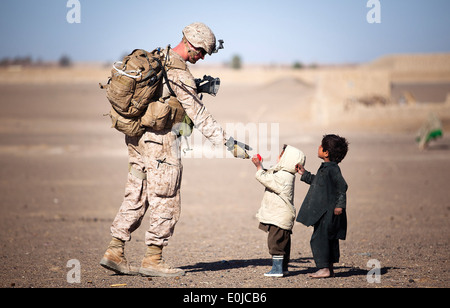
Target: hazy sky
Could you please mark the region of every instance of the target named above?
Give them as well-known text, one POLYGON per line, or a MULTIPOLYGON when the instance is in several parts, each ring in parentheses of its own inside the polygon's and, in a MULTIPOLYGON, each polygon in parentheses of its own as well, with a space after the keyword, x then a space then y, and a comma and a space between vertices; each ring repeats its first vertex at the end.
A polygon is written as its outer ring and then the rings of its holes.
POLYGON ((183 27, 195 21, 201 21, 207 24, 219 38, 225 40, 225 49, 205 60, 209 62, 228 62, 234 54, 240 55, 244 63, 292 63, 296 61, 307 63, 341 63, 369 61, 386 54, 409 53, 450 52, 450 0, 380 0, 380 23, 368 23, 366 16, 373 7, 367 7, 369 0, 200 0, 192 1, 170 0, 80 0, 80 23, 68 23, 66 16, 72 8, 67 6, 69 0, 2 0, 0 14, 0 59, 29 56, 34 60, 58 60, 64 53, 75 61, 115 61, 125 53, 137 48, 151 50, 156 47, 170 44, 174 47, 179 43, 183 27))

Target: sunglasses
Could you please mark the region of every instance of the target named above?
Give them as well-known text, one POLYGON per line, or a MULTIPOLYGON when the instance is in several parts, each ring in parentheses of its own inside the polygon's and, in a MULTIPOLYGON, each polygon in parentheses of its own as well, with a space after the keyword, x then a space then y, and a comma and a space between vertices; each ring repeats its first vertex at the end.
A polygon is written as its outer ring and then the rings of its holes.
POLYGON ((208 53, 202 48, 198 48, 194 47, 194 48, 196 51, 201 53, 203 57, 208 53))

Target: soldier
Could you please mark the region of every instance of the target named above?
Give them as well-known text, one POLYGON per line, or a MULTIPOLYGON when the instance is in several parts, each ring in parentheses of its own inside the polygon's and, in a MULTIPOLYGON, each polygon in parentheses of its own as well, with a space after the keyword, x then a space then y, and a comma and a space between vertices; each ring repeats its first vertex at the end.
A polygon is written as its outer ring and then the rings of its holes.
MULTIPOLYGON (((149 276, 176 276, 185 275, 183 270, 169 266, 162 258, 162 248, 168 244, 180 215, 180 188, 182 173, 182 165, 180 155, 180 139, 175 129, 170 127, 157 131, 148 127, 142 137, 132 137, 126 136, 126 143, 128 147, 129 165, 129 170, 124 199, 111 227, 112 239, 100 263, 104 267, 117 273, 129 275, 138 274, 149 276), (145 242, 147 249, 139 269, 130 266, 124 254, 125 242, 131 240, 131 233, 139 227, 144 216, 148 210, 150 215, 150 226, 145 235, 145 242)), ((182 41, 174 48, 165 50, 168 65, 167 75, 170 85, 164 84, 162 93, 162 97, 168 101, 175 99, 200 132, 215 145, 226 145, 236 158, 249 158, 242 144, 234 141, 232 137, 227 138, 225 132, 205 107, 198 96, 194 79, 187 66, 186 61, 194 64, 207 54, 211 55, 216 49, 216 39, 211 29, 202 23, 193 23, 184 28, 182 41)))

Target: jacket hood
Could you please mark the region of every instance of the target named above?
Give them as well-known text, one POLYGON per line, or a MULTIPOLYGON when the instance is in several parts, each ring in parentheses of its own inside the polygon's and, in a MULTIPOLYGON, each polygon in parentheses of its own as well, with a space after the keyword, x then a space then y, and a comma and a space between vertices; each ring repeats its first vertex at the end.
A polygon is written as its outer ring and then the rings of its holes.
POLYGON ((305 154, 300 150, 294 147, 288 145, 284 151, 284 152, 279 162, 274 166, 274 170, 277 171, 282 170, 295 174, 296 170, 295 171, 295 166, 298 164, 305 166, 306 158, 305 154))

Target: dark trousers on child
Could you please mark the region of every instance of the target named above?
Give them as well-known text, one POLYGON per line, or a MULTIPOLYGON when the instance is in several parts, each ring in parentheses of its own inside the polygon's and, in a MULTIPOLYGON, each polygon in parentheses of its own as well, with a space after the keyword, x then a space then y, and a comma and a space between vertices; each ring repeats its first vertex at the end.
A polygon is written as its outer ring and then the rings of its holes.
POLYGON ((292 231, 283 229, 276 226, 275 225, 260 223, 258 228, 268 233, 268 239, 267 243, 268 243, 269 252, 272 256, 277 255, 282 255, 284 256, 283 260, 283 264, 287 265, 289 261, 290 256, 291 244, 291 237, 292 231))
POLYGON ((327 268, 331 267, 334 263, 338 263, 340 255, 339 248, 339 239, 330 239, 329 224, 325 223, 323 216, 314 226, 314 231, 311 238, 310 243, 313 256, 317 268, 327 268))

